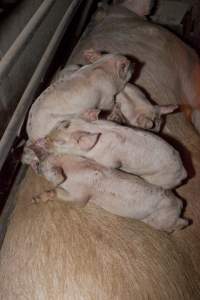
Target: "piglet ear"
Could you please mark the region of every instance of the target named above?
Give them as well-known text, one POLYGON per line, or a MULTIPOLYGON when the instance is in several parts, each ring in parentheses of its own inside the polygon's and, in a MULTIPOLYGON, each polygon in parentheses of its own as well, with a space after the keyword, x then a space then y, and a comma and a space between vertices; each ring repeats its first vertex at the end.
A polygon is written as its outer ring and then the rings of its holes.
POLYGON ((158 112, 160 116, 163 115, 165 115, 171 113, 177 109, 178 107, 178 105, 161 105, 163 106, 156 105, 155 108, 158 112))
POLYGON ((92 133, 81 131, 77 131, 73 133, 73 137, 77 142, 81 149, 84 150, 88 151, 92 149, 96 144, 97 143, 99 138, 101 134, 99 133, 92 133))
POLYGON ((98 120, 99 115, 101 111, 102 110, 96 109, 91 109, 87 110, 81 114, 81 116, 84 120, 89 121, 94 121, 98 120))
POLYGON ((102 54, 100 52, 93 49, 88 49, 86 50, 85 50, 83 54, 85 59, 87 63, 93 63, 95 62, 102 57, 102 54))

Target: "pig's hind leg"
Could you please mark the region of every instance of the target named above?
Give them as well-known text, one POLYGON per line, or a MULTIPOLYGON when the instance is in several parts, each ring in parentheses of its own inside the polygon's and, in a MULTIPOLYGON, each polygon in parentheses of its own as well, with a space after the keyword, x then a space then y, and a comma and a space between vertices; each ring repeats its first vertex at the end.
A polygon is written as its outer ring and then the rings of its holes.
POLYGON ((38 203, 52 201, 57 200, 57 197, 60 200, 69 202, 70 197, 69 193, 65 190, 61 188, 55 188, 43 192, 33 197, 32 202, 34 203, 38 203))
POLYGON ((180 217, 183 205, 181 200, 174 195, 171 191, 165 191, 166 197, 158 206, 153 213, 144 219, 142 221, 147 224, 158 230, 162 230, 167 232, 169 233, 185 228, 189 224, 188 220, 180 217))
POLYGON ((168 216, 168 212, 163 210, 164 211, 159 211, 154 213, 148 217, 142 220, 142 222, 143 222, 158 230, 164 231, 168 233, 171 233, 175 231, 180 230, 188 226, 189 223, 187 219, 172 216, 168 216))
POLYGON ((50 201, 55 199, 56 195, 56 189, 51 189, 53 190, 49 190, 36 195, 36 196, 33 197, 32 200, 33 203, 38 203, 50 201))
POLYGON ((50 201, 59 200, 61 201, 70 203, 79 207, 83 207, 87 204, 90 199, 90 197, 84 195, 84 194, 79 196, 77 195, 71 195, 69 192, 62 188, 53 188, 55 189, 48 190, 37 195, 32 198, 32 202, 37 204, 38 203, 46 202, 50 201))

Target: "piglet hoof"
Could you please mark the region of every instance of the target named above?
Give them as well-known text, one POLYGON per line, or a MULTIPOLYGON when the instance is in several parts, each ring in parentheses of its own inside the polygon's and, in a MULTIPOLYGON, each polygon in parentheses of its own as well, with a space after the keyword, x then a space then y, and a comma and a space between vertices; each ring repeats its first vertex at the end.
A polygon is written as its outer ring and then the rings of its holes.
POLYGON ((50 191, 46 191, 33 197, 32 200, 33 203, 37 204, 42 202, 46 202, 54 200, 56 196, 56 191, 54 190, 48 190, 50 191))
POLYGON ((100 109, 89 109, 87 110, 81 114, 81 117, 85 120, 90 122, 95 121, 99 119, 99 115, 101 111, 100 109))
POLYGON ((189 220, 181 218, 179 218, 176 223, 175 227, 173 231, 181 230, 186 228, 189 224, 189 220))

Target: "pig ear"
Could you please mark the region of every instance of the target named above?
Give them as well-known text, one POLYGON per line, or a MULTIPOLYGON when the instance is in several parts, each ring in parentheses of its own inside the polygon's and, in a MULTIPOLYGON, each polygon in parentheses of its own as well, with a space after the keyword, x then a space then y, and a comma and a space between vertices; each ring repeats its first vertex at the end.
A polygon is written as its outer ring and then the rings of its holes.
POLYGON ((98 120, 99 115, 101 111, 102 110, 96 109, 90 109, 81 114, 82 118, 86 120, 87 121, 94 121, 98 120))
POLYGON ((154 125, 152 120, 148 118, 143 114, 140 114, 137 118, 137 123, 139 127, 146 129, 151 129, 153 126, 154 125))
POLYGON ((93 63, 95 62, 102 57, 102 54, 100 52, 93 49, 87 49, 89 50, 85 50, 83 54, 85 59, 88 63, 93 63))
POLYGON ((163 106, 156 105, 155 108, 158 112, 159 115, 163 115, 171 113, 177 109, 178 107, 178 105, 161 105, 163 106))
POLYGON ((99 133, 92 133, 81 131, 77 131, 72 134, 73 137, 76 141, 82 150, 84 150, 88 151, 92 149, 96 144, 97 143, 99 138, 101 134, 99 133))

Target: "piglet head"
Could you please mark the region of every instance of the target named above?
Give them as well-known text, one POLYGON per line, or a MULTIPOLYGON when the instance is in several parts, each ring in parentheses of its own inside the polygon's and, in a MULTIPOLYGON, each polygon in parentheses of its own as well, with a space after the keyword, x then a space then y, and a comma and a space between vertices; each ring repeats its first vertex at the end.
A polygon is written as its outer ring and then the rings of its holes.
POLYGON ((98 51, 96 51, 93 49, 89 49, 84 51, 84 58, 86 59, 87 63, 90 63, 95 64, 94 67, 100 69, 109 76, 109 79, 112 80, 113 84, 114 85, 116 89, 116 93, 117 93, 124 88, 125 84, 129 81, 132 76, 134 70, 134 66, 133 65, 125 56, 118 54, 102 54, 98 51))
POLYGON ((135 124, 131 124, 138 127, 156 132, 159 132, 162 124, 163 122, 163 116, 168 114, 172 112, 177 109, 178 106, 176 105, 162 105, 164 106, 154 105, 156 106, 152 106, 151 110, 145 111, 141 111, 136 112, 135 124))

